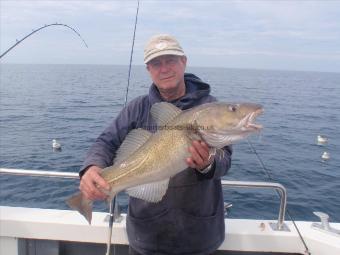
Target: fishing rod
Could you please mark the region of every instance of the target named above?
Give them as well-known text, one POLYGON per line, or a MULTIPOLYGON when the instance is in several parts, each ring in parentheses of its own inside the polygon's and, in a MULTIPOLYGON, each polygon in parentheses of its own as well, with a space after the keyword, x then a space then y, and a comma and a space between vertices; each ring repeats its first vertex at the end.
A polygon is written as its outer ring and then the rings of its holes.
POLYGON ((0 59, 3 57, 14 48, 19 44, 32 35, 36 33, 41 30, 51 26, 62 26, 66 27, 71 30, 78 35, 83 42, 86 47, 88 48, 88 46, 87 44, 78 31, 72 27, 66 24, 58 23, 56 21, 56 23, 45 25, 34 30, 30 33, 21 39, 16 41, 16 43, 3 53, 0 55, 0 59))
MULTIPOLYGON (((255 148, 249 139, 246 139, 250 148, 251 148, 253 152, 256 156, 261 166, 261 167, 267 176, 269 180, 274 181, 275 181, 272 177, 268 170, 265 166, 263 161, 260 156, 257 152, 255 148)), ((305 248, 305 254, 311 255, 309 254, 311 254, 305 241, 303 237, 296 224, 294 219, 290 213, 288 208, 286 208, 286 212, 292 221, 293 224, 298 234, 301 241, 305 248)), ((278 192, 278 190, 276 190, 277 193, 280 197, 280 195, 278 192)))
POLYGON ((131 72, 132 60, 134 47, 135 37, 137 23, 139 8, 139 0, 138 0, 137 7, 136 15, 135 20, 134 30, 132 44, 130 55, 130 59, 129 66, 128 75, 127 86, 126 90, 125 101, 124 106, 126 106, 127 102, 129 89, 130 81, 131 72))
MULTIPOLYGON (((110 255, 111 243, 112 233, 113 223, 116 219, 115 218, 115 212, 119 212, 118 203, 116 197, 119 195, 117 194, 110 203, 109 222, 109 227, 107 244, 107 248, 106 255, 110 255)), ((124 108, 127 104, 128 95, 129 89, 132 63, 134 46, 138 18, 139 8, 139 0, 137 0, 137 5, 135 19, 134 29, 131 48, 129 66, 128 75, 127 86, 126 90, 124 108)), ((114 253, 115 255, 115 251, 114 249, 114 253)))

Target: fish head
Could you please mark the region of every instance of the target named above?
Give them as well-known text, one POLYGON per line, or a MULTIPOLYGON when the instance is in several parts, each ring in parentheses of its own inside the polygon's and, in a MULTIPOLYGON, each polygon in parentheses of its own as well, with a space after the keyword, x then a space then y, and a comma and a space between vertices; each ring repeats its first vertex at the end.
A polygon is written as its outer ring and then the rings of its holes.
POLYGON ((198 132, 205 142, 211 146, 216 148, 220 148, 233 143, 246 137, 250 134, 261 130, 262 126, 254 122, 257 116, 263 112, 262 106, 258 104, 248 103, 228 103, 217 102, 208 104, 205 108, 203 107, 196 112, 194 120, 198 132))

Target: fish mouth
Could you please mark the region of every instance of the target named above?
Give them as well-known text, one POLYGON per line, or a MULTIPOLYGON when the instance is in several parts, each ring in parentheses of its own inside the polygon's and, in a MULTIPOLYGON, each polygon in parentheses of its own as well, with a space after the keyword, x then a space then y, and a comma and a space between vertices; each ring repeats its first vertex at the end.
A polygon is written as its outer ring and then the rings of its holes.
POLYGON ((248 114, 244 119, 242 122, 244 124, 242 128, 248 131, 260 131, 263 127, 263 126, 254 122, 259 115, 263 113, 263 109, 262 108, 248 114))

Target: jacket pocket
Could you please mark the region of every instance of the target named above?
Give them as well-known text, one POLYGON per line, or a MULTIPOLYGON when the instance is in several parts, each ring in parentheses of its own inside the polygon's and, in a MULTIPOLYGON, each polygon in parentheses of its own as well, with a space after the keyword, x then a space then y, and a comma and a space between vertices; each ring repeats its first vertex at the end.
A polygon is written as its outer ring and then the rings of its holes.
POLYGON ((224 239, 225 228, 224 223, 224 218, 219 211, 215 214, 210 216, 199 216, 190 214, 183 211, 177 211, 177 223, 179 226, 183 226, 183 229, 178 231, 178 244, 182 247, 181 250, 182 253, 198 254, 209 254, 215 251, 220 245, 224 239))
POLYGON ((138 218, 133 216, 129 214, 127 221, 127 230, 129 242, 131 246, 139 250, 144 250, 148 254, 159 254, 160 250, 164 249, 164 242, 166 242, 173 231, 171 229, 174 225, 170 219, 169 212, 167 209, 157 214, 149 217, 138 218))

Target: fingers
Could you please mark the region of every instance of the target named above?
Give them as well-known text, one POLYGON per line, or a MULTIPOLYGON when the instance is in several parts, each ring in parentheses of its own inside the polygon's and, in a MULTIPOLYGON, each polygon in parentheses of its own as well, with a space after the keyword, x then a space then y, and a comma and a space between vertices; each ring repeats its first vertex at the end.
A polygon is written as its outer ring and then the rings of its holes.
POLYGON ((188 149, 191 154, 191 157, 186 160, 189 167, 194 168, 200 170, 206 168, 210 163, 211 165, 212 160, 210 156, 209 150, 209 146, 204 142, 200 141, 193 141, 192 146, 191 145, 188 149))
POLYGON ((109 184, 100 176, 101 168, 100 168, 96 166, 91 166, 85 173, 82 177, 80 183, 79 188, 86 198, 92 200, 102 200, 107 198, 107 195, 101 190, 109 190, 109 184))

